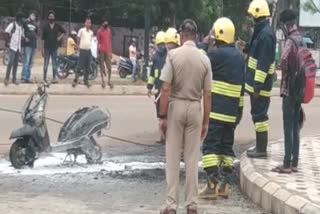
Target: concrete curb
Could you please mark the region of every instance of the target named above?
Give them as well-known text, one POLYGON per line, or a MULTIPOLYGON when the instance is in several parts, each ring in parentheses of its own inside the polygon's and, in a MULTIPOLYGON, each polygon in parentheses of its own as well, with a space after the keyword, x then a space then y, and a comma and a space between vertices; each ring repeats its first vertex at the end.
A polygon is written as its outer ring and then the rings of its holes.
POLYGON ((240 181, 241 189, 248 197, 252 199, 254 203, 259 204, 262 208, 268 212, 275 214, 320 214, 320 206, 303 197, 302 197, 295 193, 290 191, 283 187, 270 180, 258 172, 255 168, 251 160, 247 157, 245 152, 241 157, 240 164, 240 181))
MULTIPOLYGON (((100 87, 102 86, 98 84, 92 85, 92 87, 88 89, 85 85, 79 85, 75 88, 68 84, 58 84, 54 85, 51 85, 48 91, 49 95, 85 95, 89 96, 108 95, 147 95, 147 90, 145 85, 115 85, 112 90, 106 86, 105 90, 100 87)), ((7 87, 0 83, 0 95, 29 95, 36 90, 36 84, 21 84, 17 86, 12 84, 7 87)), ((272 92, 272 97, 278 97, 280 93, 280 88, 274 88, 272 92)), ((315 97, 320 97, 320 88, 317 88, 315 92, 315 97)))

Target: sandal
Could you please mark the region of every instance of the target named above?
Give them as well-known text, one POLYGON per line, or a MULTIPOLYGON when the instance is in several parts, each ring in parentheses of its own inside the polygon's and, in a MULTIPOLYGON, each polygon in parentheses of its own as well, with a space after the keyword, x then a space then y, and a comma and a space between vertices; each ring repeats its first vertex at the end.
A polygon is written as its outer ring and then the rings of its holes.
POLYGON ((282 165, 280 166, 278 166, 272 169, 271 171, 274 172, 281 174, 288 174, 292 173, 292 169, 290 168, 284 168, 284 166, 282 165))
POLYGON ((109 82, 108 84, 110 88, 111 89, 115 88, 114 87, 113 83, 109 82))

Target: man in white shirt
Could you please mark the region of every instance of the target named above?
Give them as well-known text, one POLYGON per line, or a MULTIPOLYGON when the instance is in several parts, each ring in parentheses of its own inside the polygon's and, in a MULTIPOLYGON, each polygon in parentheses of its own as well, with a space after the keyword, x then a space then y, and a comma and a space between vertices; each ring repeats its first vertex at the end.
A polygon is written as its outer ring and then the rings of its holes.
POLYGON ((9 80, 11 71, 12 69, 12 83, 16 84, 17 86, 18 82, 16 80, 16 74, 18 65, 19 53, 21 53, 21 46, 22 40, 24 37, 24 31, 22 26, 23 18, 23 14, 19 12, 18 12, 16 16, 16 18, 15 22, 10 23, 6 29, 5 30, 5 31, 8 35, 10 37, 9 50, 9 62, 7 66, 6 76, 4 82, 6 86, 9 84, 9 80))
POLYGON ((132 67, 132 78, 135 82, 136 80, 136 69, 137 59, 137 55, 136 40, 134 39, 132 39, 132 42, 129 48, 129 57, 131 61, 133 66, 132 67))
POLYGON ((83 70, 84 76, 84 83, 88 88, 91 86, 88 80, 89 71, 91 62, 92 55, 91 54, 91 50, 92 40, 94 36, 93 32, 91 29, 91 21, 90 17, 87 17, 85 23, 85 27, 81 28, 78 33, 78 37, 80 42, 79 47, 80 51, 78 52, 80 53, 78 63, 78 71, 76 72, 75 79, 72 86, 74 87, 78 84, 79 72, 81 70, 83 70))

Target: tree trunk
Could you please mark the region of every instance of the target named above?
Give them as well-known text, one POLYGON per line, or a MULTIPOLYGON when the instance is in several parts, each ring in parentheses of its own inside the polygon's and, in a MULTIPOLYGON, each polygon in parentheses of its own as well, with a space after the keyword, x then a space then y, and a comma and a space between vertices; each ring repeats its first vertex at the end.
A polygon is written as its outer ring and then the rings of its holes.
POLYGON ((272 1, 272 0, 268 2, 276 2, 273 4, 277 7, 273 9, 273 10, 272 27, 274 31, 276 31, 278 23, 279 16, 282 11, 286 9, 288 9, 290 8, 292 3, 291 0, 278 0, 272 1))

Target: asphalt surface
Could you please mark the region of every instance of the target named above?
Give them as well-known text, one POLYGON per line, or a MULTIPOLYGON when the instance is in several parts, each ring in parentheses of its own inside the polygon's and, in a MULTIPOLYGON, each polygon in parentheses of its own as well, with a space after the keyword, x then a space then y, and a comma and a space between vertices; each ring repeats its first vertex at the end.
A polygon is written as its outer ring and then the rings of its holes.
MULTIPOLYGON (((87 173, 68 173, 58 174, 24 175, 18 172, 14 174, 0 174, 0 213, 24 213, 121 213, 125 214, 144 213, 156 213, 163 204, 165 193, 165 178, 163 169, 153 169, 149 170, 126 170, 118 172, 108 172, 103 170, 87 173)), ((106 138, 101 138, 98 143, 103 146, 104 160, 128 163, 137 161, 144 162, 164 162, 164 147, 156 145, 155 141, 159 138, 157 128, 154 105, 149 98, 140 96, 75 96, 51 96, 48 103, 47 116, 59 120, 63 121, 76 110, 80 107, 94 105, 108 108, 112 115, 112 127, 106 133, 110 135, 135 141, 152 146, 146 147, 133 145, 106 138)), ((219 200, 213 203, 201 202, 200 213, 215 214, 233 213, 244 214, 260 214, 265 213, 240 193, 237 179, 235 179, 232 197, 228 200, 219 200)), ((7 158, 10 143, 8 137, 12 129, 21 126, 21 120, 19 115, 4 112, 0 112, 0 153, 7 158)), ((245 107, 243 120, 237 129, 235 150, 237 154, 242 153, 254 140, 255 135, 248 108, 245 107)), ((270 113, 270 140, 282 138, 282 121, 281 98, 272 98, 270 113)), ((320 99, 316 98, 312 103, 306 106, 307 122, 303 130, 303 135, 314 135, 319 133, 320 114, 318 112, 320 99)), ((20 110, 27 96, 0 96, 0 108, 7 108, 13 110, 20 110)), ((54 143, 57 138, 60 125, 48 122, 50 137, 54 143)), ((201 173, 201 183, 205 182, 201 173)), ((248 101, 246 97, 246 106, 248 106, 248 101)))
MULTIPOLYGON (((159 138, 158 133, 158 124, 155 115, 155 108, 152 100, 143 96, 51 96, 48 101, 47 116, 64 122, 74 111, 81 107, 95 105, 99 106, 103 108, 108 108, 111 113, 111 129, 105 132, 110 135, 139 142, 141 143, 152 144, 159 138)), ((255 138, 254 127, 251 120, 248 96, 246 100, 243 118, 236 131, 236 145, 246 145, 251 143, 255 138)), ((282 123, 281 98, 273 97, 271 102, 271 106, 269 111, 270 123, 270 128, 269 139, 272 140, 278 139, 283 137, 282 123)), ((21 119, 19 115, 9 113, 0 111, 0 140, 1 148, 6 147, 9 142, 8 137, 13 129, 21 126, 21 119)), ((307 121, 302 131, 302 135, 313 135, 319 132, 318 125, 320 118, 319 110, 320 106, 320 98, 315 98, 311 103, 305 106, 307 121)), ((13 110, 21 110, 24 103, 28 96, 0 96, 0 108, 7 108, 13 110)), ((117 147, 121 147, 120 153, 130 154, 130 149, 134 147, 109 139, 101 139, 100 144, 108 150, 117 147)), ((49 131, 52 142, 56 141, 61 125, 50 122, 48 122, 49 131)), ((0 153, 6 153, 6 149, 0 149, 0 153)))

